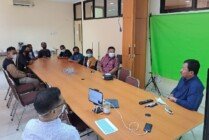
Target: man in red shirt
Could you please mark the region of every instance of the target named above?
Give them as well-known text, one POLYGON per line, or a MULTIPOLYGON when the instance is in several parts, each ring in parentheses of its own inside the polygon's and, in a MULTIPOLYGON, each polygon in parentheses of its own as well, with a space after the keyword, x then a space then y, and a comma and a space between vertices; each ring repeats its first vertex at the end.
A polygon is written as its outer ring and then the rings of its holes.
POLYGON ((119 66, 118 60, 116 56, 115 55, 115 48, 111 46, 112 47, 109 47, 106 55, 101 59, 99 67, 99 71, 105 74, 105 73, 109 73, 113 75, 116 74, 117 71, 119 66))

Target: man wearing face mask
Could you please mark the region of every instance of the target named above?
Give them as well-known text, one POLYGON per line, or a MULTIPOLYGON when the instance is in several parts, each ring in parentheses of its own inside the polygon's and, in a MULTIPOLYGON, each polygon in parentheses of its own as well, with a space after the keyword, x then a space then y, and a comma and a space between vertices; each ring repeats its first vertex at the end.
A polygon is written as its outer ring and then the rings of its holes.
POLYGON ((27 70, 27 66, 33 63, 33 60, 31 59, 29 59, 29 55, 30 49, 28 45, 23 45, 25 46, 22 46, 21 50, 20 50, 16 60, 16 64, 19 70, 24 71, 26 72, 27 70))
POLYGON ((60 48, 61 51, 58 57, 59 58, 70 58, 72 55, 73 54, 69 51, 71 50, 66 49, 64 45, 61 45, 60 48))
POLYGON ((95 69, 97 60, 94 58, 92 49, 87 49, 86 52, 86 56, 84 60, 84 66, 89 67, 87 68, 95 69))
POLYGON ((38 94, 34 102, 34 106, 36 111, 37 111, 39 118, 40 119, 32 119, 27 123, 22 135, 22 139, 25 140, 32 140, 30 139, 39 140, 80 140, 80 137, 78 132, 75 127, 72 126, 61 122, 61 121, 58 117, 62 112, 64 104, 64 102, 61 96, 60 90, 57 88, 50 88, 38 93, 38 94))
POLYGON ((108 48, 108 51, 106 55, 101 59, 99 67, 100 72, 105 73, 103 74, 109 73, 113 75, 115 75, 118 69, 119 65, 118 60, 115 56, 115 48, 111 46, 111 47, 108 48))
POLYGON ((49 49, 47 49, 47 45, 44 41, 43 43, 42 41, 41 46, 43 49, 39 51, 38 56, 38 58, 42 58, 45 57, 43 58, 51 57, 51 53, 49 49))
POLYGON ((7 48, 7 56, 3 62, 3 68, 7 71, 11 78, 15 81, 16 85, 28 83, 32 83, 35 87, 39 85, 39 81, 38 80, 34 78, 28 77, 30 74, 26 74, 25 72, 18 70, 13 60, 14 59, 16 58, 16 53, 17 53, 15 48, 14 47, 11 47, 7 48))
POLYGON ((70 57, 69 61, 71 62, 75 62, 80 64, 83 65, 83 60, 84 58, 83 53, 82 55, 79 51, 79 49, 76 45, 73 49, 73 53, 74 52, 72 56, 70 57))

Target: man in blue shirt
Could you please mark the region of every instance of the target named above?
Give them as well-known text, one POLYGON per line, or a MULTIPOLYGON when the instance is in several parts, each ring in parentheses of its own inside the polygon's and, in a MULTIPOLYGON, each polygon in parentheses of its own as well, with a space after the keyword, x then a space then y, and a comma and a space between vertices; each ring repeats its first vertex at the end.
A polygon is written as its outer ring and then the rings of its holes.
POLYGON ((74 52, 72 56, 70 57, 69 61, 78 63, 82 65, 83 65, 83 60, 84 58, 83 53, 82 55, 79 51, 79 49, 76 45, 73 49, 73 53, 74 52))
POLYGON ((199 62, 197 60, 191 59, 185 60, 182 68, 180 72, 181 72, 182 77, 179 82, 178 84, 171 93, 170 97, 167 98, 183 107, 193 111, 197 111, 200 105, 202 100, 204 87, 202 83, 198 77, 197 76, 200 66, 199 62))

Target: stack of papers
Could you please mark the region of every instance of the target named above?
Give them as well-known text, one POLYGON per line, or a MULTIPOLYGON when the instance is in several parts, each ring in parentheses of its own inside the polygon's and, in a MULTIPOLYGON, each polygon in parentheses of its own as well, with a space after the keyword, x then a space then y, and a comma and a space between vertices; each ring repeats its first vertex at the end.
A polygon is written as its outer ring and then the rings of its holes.
POLYGON ((102 119, 95 121, 96 124, 102 132, 106 135, 113 133, 119 130, 118 129, 114 124, 111 123, 113 122, 109 122, 111 121, 107 118, 103 118, 105 119, 102 119))

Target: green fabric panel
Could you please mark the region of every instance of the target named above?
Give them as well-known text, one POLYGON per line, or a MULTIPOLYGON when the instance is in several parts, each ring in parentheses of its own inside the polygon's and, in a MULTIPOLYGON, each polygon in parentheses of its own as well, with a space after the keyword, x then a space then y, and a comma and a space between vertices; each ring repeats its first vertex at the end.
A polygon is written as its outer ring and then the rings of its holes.
POLYGON ((190 14, 164 15, 152 16, 150 20, 151 44, 152 68, 152 72, 161 76, 177 80, 180 78, 180 70, 183 64, 183 61, 187 59, 195 59, 199 60, 201 67, 198 75, 205 86, 206 84, 207 70, 209 67, 209 13, 191 13, 190 14))

